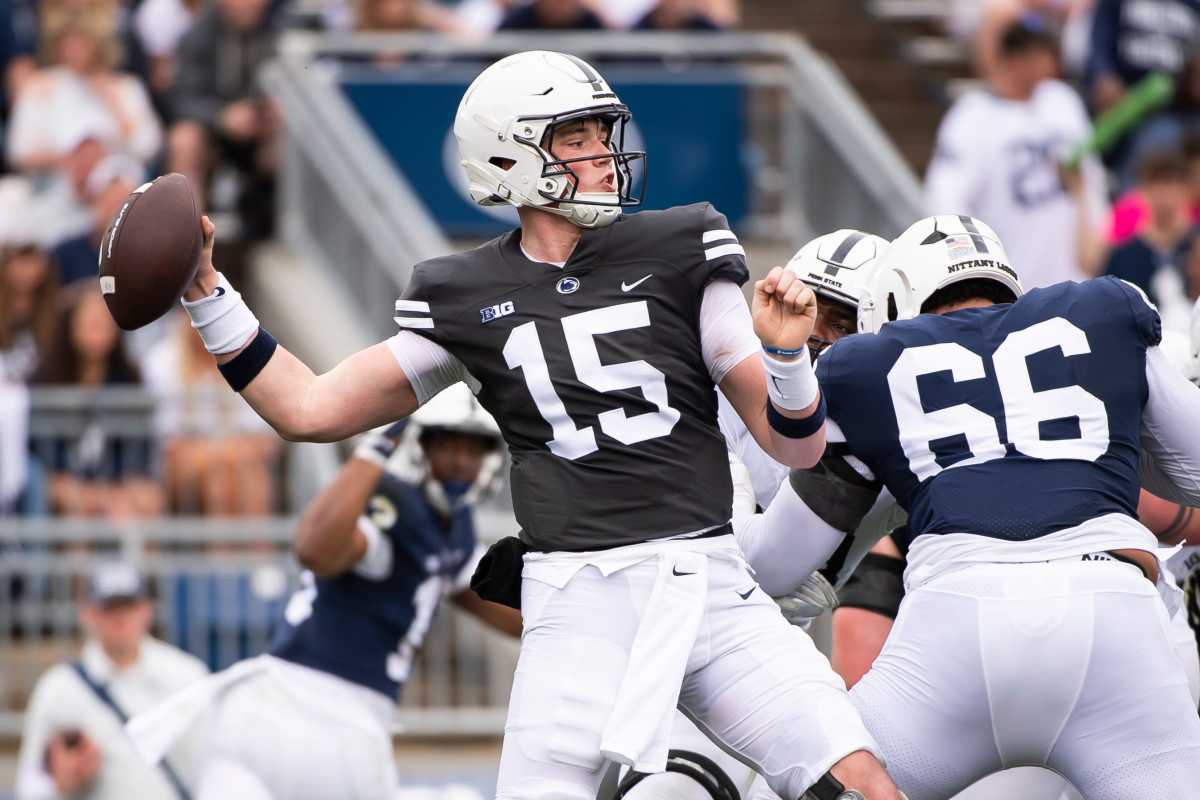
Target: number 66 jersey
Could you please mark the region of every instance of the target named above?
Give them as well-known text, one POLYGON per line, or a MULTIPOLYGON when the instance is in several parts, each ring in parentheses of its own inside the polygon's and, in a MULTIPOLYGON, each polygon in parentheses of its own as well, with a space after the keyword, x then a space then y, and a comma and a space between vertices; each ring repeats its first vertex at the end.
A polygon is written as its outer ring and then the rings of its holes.
POLYGON ((530 260, 522 251, 518 229, 472 251, 419 263, 397 306, 397 324, 440 345, 458 359, 478 384, 477 399, 496 419, 510 450, 513 505, 527 545, 540 550, 596 550, 659 538, 697 534, 725 525, 730 520, 732 489, 724 440, 718 429, 715 387, 702 356, 699 309, 706 285, 717 279, 743 284, 748 277, 745 255, 724 217, 705 204, 627 215, 605 228, 584 231, 571 257, 562 267, 530 260))
POLYGON ((817 373, 830 413, 853 455, 883 482, 907 512, 914 541, 909 565, 920 564, 919 546, 949 559, 983 553, 981 560, 1037 560, 1037 553, 1096 543, 1088 522, 1104 518, 1104 527, 1153 548, 1153 538, 1135 522, 1139 488, 1140 432, 1148 396, 1147 349, 1161 340, 1158 314, 1138 290, 1112 277, 1078 283, 1063 283, 1029 292, 1015 303, 961 310, 889 323, 876 335, 857 335, 839 341, 818 360, 817 373))

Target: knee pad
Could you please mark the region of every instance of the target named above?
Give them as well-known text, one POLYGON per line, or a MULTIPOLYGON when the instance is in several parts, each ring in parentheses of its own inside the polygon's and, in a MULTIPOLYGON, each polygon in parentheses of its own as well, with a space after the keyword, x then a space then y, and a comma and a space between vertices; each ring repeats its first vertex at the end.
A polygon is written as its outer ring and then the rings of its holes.
POLYGON ((859 608, 880 614, 894 620, 904 595, 903 576, 905 561, 875 553, 868 553, 838 593, 840 607, 859 608))
MULTIPOLYGON (((689 750, 671 749, 665 772, 686 776, 704 795, 692 793, 687 796, 715 800, 741 800, 740 794, 729 775, 713 760, 701 754, 689 750)), ((622 779, 613 800, 621 800, 628 796, 628 800, 634 800, 638 797, 660 798, 663 794, 653 790, 643 794, 633 790, 641 784, 643 792, 651 787, 646 781, 654 782, 655 776, 642 773, 631 772, 622 779)))

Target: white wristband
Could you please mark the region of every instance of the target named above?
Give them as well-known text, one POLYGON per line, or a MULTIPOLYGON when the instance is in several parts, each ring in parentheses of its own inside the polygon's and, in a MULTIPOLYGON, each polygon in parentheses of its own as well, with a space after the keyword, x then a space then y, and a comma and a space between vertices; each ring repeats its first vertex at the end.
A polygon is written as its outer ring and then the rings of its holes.
POLYGON ((809 407, 818 398, 819 386, 811 364, 808 351, 806 347, 799 356, 791 361, 781 361, 764 352, 762 358, 768 377, 767 384, 769 399, 780 409, 791 411, 801 411, 809 407))
POLYGON ((191 319, 192 326, 201 337, 208 352, 215 355, 236 351, 244 345, 259 327, 259 322, 242 298, 223 274, 218 273, 218 285, 211 296, 195 301, 181 300, 181 304, 191 319))

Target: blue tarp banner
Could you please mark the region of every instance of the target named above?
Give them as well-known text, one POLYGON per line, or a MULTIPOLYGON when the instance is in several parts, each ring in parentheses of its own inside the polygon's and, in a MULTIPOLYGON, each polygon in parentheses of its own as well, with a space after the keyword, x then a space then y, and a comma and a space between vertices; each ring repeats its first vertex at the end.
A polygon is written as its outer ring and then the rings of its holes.
MULTIPOLYGON (((655 66, 662 76, 660 80, 648 68, 606 71, 616 92, 632 110, 634 123, 625 148, 647 151, 648 184, 642 208, 653 209, 702 201, 712 202, 736 227, 749 211, 751 184, 749 154, 743 152, 746 92, 733 70, 705 69, 682 77, 655 66)), ((515 211, 508 208, 483 209, 472 204, 466 192, 452 126, 459 99, 478 69, 455 65, 437 74, 420 67, 414 73, 361 67, 347 69, 341 83, 344 92, 391 159, 421 197, 447 236, 493 236, 517 224, 515 211)))

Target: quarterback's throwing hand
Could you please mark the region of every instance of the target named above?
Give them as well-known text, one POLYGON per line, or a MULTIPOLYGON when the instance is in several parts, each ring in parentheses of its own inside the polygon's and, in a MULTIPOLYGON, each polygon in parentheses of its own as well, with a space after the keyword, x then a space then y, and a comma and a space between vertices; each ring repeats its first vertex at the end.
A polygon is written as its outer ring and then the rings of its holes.
POLYGON ((215 240, 215 226, 207 215, 201 217, 201 227, 203 235, 203 247, 194 281, 184 294, 184 299, 191 301, 199 300, 211 295, 216 286, 218 278, 216 269, 213 264, 213 251, 215 240))
POLYGON ((784 350, 800 350, 804 348, 815 324, 817 312, 817 301, 813 291, 791 271, 780 267, 774 267, 765 278, 756 282, 752 306, 754 330, 763 345, 784 350))

